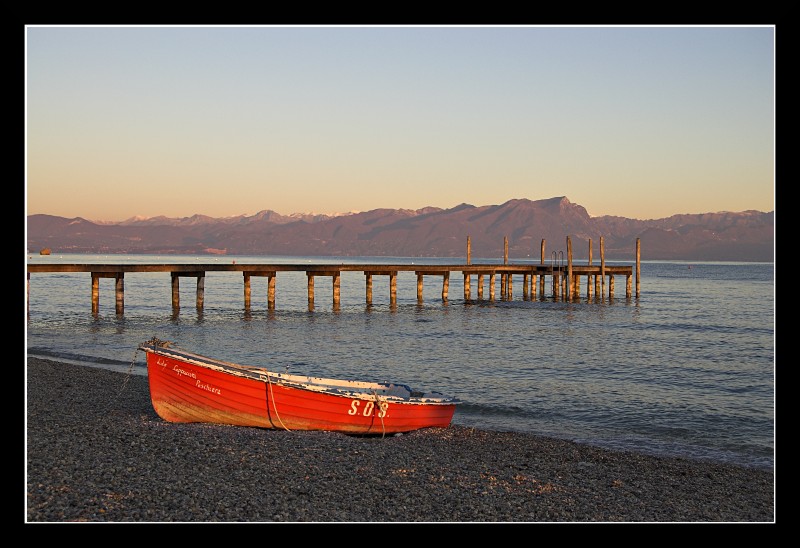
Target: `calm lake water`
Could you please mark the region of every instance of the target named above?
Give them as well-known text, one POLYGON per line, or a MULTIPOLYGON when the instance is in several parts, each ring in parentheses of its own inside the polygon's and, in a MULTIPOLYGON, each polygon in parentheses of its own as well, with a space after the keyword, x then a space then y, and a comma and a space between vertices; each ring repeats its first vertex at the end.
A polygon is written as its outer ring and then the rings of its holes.
MULTIPOLYGON (((181 277, 180 310, 173 314, 169 273, 130 273, 125 276, 125 312, 116 316, 113 279, 100 279, 100 314, 92 315, 90 273, 30 275, 26 341, 27 355, 146 375, 144 356, 136 346, 154 336, 209 356, 298 374, 402 383, 459 397, 464 402, 456 411, 453 423, 486 429, 522 431, 617 449, 726 462, 762 468, 774 467, 775 429, 775 339, 774 264, 642 262, 641 297, 625 298, 625 278, 617 276, 614 300, 585 298, 586 278, 581 279, 581 301, 568 303, 552 299, 549 278, 545 299, 524 299, 521 276, 514 278, 512 299, 500 299, 500 276, 496 278, 495 300, 477 298, 476 277, 472 277, 472 299, 464 301, 461 274, 451 275, 448 301, 441 299, 441 277, 425 277, 423 304, 417 302, 415 273, 399 273, 396 305, 390 305, 388 276, 373 276, 373 305, 366 304, 363 272, 342 272, 339 309, 333 310, 331 277, 315 278, 315 310, 309 311, 305 273, 277 273, 275 310, 267 310, 267 278, 251 278, 251 309, 244 311, 242 274, 207 272, 203 311, 195 309, 196 280, 181 277)), ((207 263, 217 261, 244 263, 295 263, 453 264, 465 261, 419 258, 66 255, 27 255, 27 263, 207 263)), ((472 262, 502 263, 502 259, 472 262)))

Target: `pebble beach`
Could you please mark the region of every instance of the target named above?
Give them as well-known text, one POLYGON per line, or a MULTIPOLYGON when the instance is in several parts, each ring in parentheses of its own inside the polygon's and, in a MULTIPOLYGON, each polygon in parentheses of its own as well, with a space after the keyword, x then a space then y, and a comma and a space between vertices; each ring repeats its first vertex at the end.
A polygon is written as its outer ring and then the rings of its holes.
POLYGON ((576 443, 515 432, 486 431, 454 425, 387 437, 358 437, 328 432, 296 432, 204 424, 175 424, 162 421, 151 408, 147 377, 29 357, 27 361, 26 406, 26 524, 93 522, 150 523, 694 523, 775 523, 775 473, 768 470, 711 462, 612 451, 576 443))

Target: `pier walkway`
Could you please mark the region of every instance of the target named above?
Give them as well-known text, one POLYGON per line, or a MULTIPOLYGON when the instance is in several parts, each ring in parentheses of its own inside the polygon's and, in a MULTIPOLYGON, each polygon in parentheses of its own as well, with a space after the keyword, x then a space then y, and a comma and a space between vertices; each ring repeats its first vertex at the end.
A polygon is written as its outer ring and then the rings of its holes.
MULTIPOLYGON (((523 298, 546 297, 546 279, 550 279, 550 293, 555 300, 574 300, 580 298, 580 279, 586 277, 586 297, 615 297, 615 276, 625 276, 625 298, 632 298, 634 266, 606 265, 604 258, 599 265, 591 265, 591 253, 588 264, 573 264, 570 249, 566 263, 553 259, 550 264, 508 264, 507 243, 504 264, 471 264, 469 250, 466 264, 271 264, 223 263, 193 264, 27 264, 28 298, 30 291, 30 275, 41 273, 66 273, 85 272, 91 275, 91 305, 93 314, 99 313, 99 279, 112 277, 115 281, 115 310, 118 315, 124 314, 124 278, 127 273, 170 273, 173 311, 180 308, 179 290, 181 277, 196 278, 196 309, 203 309, 206 272, 240 272, 243 277, 244 309, 249 310, 251 306, 251 277, 264 277, 268 279, 267 305, 270 310, 275 308, 276 277, 283 272, 306 272, 309 310, 313 310, 315 297, 315 277, 328 277, 332 279, 333 307, 338 309, 340 302, 340 279, 342 272, 363 272, 365 279, 365 298, 367 305, 372 303, 374 276, 389 276, 390 304, 397 304, 397 277, 400 272, 413 272, 417 278, 417 301, 423 302, 424 278, 433 276, 442 278, 441 297, 446 302, 449 297, 449 282, 451 274, 457 273, 463 276, 464 300, 472 300, 472 277, 476 278, 477 299, 484 299, 485 280, 488 280, 488 299, 496 299, 496 277, 500 275, 500 299, 511 299, 514 276, 522 277, 523 298)), ((639 244, 637 239, 635 297, 640 295, 640 277, 639 244)))

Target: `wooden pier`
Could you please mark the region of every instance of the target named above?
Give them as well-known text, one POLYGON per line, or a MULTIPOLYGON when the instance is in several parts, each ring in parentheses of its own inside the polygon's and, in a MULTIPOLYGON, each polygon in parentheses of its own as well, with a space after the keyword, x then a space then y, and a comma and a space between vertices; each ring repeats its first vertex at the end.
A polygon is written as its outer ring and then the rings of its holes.
MULTIPOLYGON (((539 264, 510 264, 508 260, 508 243, 505 239, 504 264, 471 264, 470 239, 467 240, 467 264, 438 265, 392 264, 235 264, 210 263, 206 264, 27 264, 28 298, 30 290, 30 277, 32 273, 61 273, 84 272, 91 274, 91 312, 96 315, 99 311, 99 278, 113 278, 115 282, 115 310, 118 315, 124 314, 124 276, 129 273, 170 273, 173 311, 180 308, 180 278, 196 278, 196 309, 203 310, 206 272, 242 272, 244 288, 244 309, 249 310, 251 306, 251 277, 266 277, 268 281, 267 307, 272 311, 275 307, 276 280, 278 273, 303 272, 307 275, 308 308, 313 311, 315 296, 315 277, 328 277, 332 278, 333 308, 338 309, 340 302, 340 281, 342 272, 363 272, 365 277, 366 303, 371 305, 373 293, 373 276, 389 276, 390 303, 394 305, 397 299, 397 277, 400 272, 413 272, 417 278, 417 302, 423 303, 424 277, 442 277, 441 299, 446 302, 449 297, 449 281, 452 273, 462 273, 464 300, 472 300, 472 277, 476 278, 477 299, 484 299, 484 283, 488 279, 489 300, 495 300, 496 277, 500 276, 500 295, 503 300, 512 299, 514 275, 522 278, 523 299, 546 298, 546 279, 550 277, 550 292, 553 299, 569 301, 580 299, 582 276, 586 279, 586 298, 615 297, 615 276, 625 276, 625 298, 633 297, 633 266, 605 265, 602 237, 600 242, 601 260, 599 265, 592 264, 591 243, 588 263, 580 265, 572 262, 571 243, 567 238, 567 259, 562 261, 563 254, 552 253, 549 264, 545 262, 545 240, 541 246, 541 260, 539 264)), ((636 299, 640 294, 640 244, 637 238, 636 249, 636 299)))

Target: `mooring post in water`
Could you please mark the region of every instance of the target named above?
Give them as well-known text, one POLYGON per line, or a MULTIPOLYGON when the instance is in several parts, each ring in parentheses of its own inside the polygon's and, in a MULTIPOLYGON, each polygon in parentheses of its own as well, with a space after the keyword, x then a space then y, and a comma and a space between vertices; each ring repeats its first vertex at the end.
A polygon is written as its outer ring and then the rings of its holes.
POLYGON ((605 287, 606 281, 605 267, 604 244, 604 238, 602 235, 600 238, 600 250, 601 266, 600 270, 601 284, 601 291, 600 295, 601 299, 605 297, 606 293, 605 287))
POLYGON ((636 298, 638 299, 640 295, 641 266, 640 261, 640 238, 636 238, 636 298))
MULTIPOLYGON (((587 299, 591 300, 592 296, 593 282, 593 278, 597 278, 591 274, 587 274, 587 291, 586 293, 587 299)), ((588 250, 588 266, 592 266, 592 240, 593 239, 589 238, 588 243, 589 247, 588 250)))
MULTIPOLYGON (((508 298, 508 283, 510 279, 510 275, 507 273, 503 273, 501 276, 501 299, 505 299, 508 298)), ((504 259, 503 264, 505 265, 509 264, 508 240, 508 236, 504 236, 504 259)))
MULTIPOLYGON (((545 294, 545 290, 546 276, 543 274, 540 276, 539 289, 540 298, 544 298, 545 294)), ((540 255, 540 264, 545 266, 545 258, 546 240, 542 238, 541 242, 540 255)))

